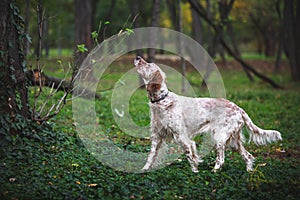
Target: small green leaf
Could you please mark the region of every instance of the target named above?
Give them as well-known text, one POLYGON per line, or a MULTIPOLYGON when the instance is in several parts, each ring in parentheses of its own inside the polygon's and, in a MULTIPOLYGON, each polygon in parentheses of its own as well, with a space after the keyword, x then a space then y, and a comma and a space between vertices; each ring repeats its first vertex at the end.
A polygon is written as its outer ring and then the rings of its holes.
POLYGON ((133 30, 129 28, 125 28, 125 30, 127 33, 129 35, 135 32, 133 30))
POLYGON ((85 44, 78 44, 77 47, 77 51, 83 53, 88 51, 88 50, 85 46, 85 44))
POLYGON ((97 38, 98 36, 98 35, 97 31, 93 31, 91 34, 93 39, 97 38))

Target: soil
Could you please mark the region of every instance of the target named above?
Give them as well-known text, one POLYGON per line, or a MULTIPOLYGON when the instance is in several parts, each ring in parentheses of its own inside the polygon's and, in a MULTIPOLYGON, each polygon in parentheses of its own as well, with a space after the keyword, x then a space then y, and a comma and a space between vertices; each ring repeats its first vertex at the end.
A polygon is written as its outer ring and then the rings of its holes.
MULTIPOLYGON (((272 73, 274 70, 274 61, 272 60, 247 60, 246 62, 251 66, 257 70, 258 72, 265 73, 272 73)), ((156 55, 156 63, 165 64, 163 65, 171 66, 176 69, 180 69, 181 63, 180 57, 179 56, 171 55, 156 55)), ((243 70, 242 66, 236 61, 231 59, 226 61, 226 64, 221 61, 214 61, 217 66, 219 70, 243 70)), ((125 64, 133 64, 133 61, 135 57, 135 55, 131 54, 133 55, 126 55, 121 57, 117 60, 114 62, 125 64)), ((289 72, 289 65, 288 61, 284 60, 280 62, 279 72, 289 72)), ((187 71, 193 71, 194 67, 188 62, 186 62, 186 67, 187 71)))

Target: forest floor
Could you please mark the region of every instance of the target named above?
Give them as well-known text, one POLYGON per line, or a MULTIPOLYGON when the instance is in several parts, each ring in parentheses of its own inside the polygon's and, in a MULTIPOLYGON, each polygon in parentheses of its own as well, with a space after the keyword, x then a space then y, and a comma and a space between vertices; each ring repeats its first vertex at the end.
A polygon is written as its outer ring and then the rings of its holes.
MULTIPOLYGON (((251 173, 246 171, 244 162, 238 154, 228 150, 226 154, 225 164, 219 172, 213 174, 211 170, 214 164, 215 152, 212 150, 203 158, 204 162, 200 164, 198 174, 193 174, 184 155, 181 155, 169 165, 160 169, 146 173, 131 173, 117 170, 98 159, 94 152, 85 146, 84 138, 78 134, 72 108, 72 102, 68 102, 60 114, 43 125, 36 124, 34 127, 24 126, 18 135, 1 138, 0 149, 0 199, 271 199, 299 199, 300 181, 300 93, 300 84, 291 81, 287 61, 282 61, 280 73, 273 73, 274 62, 269 60, 248 59, 249 63, 279 84, 283 86, 283 89, 275 89, 258 79, 251 83, 240 66, 234 61, 229 60, 224 67, 220 61, 215 62, 220 70, 226 91, 226 98, 234 102, 245 110, 256 124, 262 128, 279 130, 284 140, 264 146, 257 146, 251 143, 245 143, 245 148, 256 157, 255 171, 251 173)), ((136 138, 129 135, 119 127, 115 120, 111 106, 113 90, 102 90, 100 99, 95 101, 95 109, 97 125, 115 146, 121 149, 125 155, 129 152, 142 153, 149 153, 150 140, 146 138, 136 138)), ((140 126, 149 125, 149 113, 148 102, 145 90, 141 89, 134 92, 130 101, 130 112, 133 122, 140 126)), ((101 89, 110 88, 129 70, 133 68, 132 61, 134 56, 126 58, 121 58, 108 68, 99 84, 101 89)), ((188 67, 187 74, 187 79, 195 91, 196 96, 201 97, 209 96, 209 92, 201 87, 201 77, 192 69, 188 67)), ((57 67, 57 59, 43 59, 45 73, 63 78, 63 71, 57 67)), ((170 66, 180 71, 180 66, 178 60, 172 58, 158 58, 157 62, 170 66)), ((177 79, 168 74, 169 85, 179 85, 177 79)), ((32 88, 30 95, 32 104, 34 92, 32 88)), ((203 138, 196 138, 197 143, 201 144, 203 138)), ((102 143, 98 138, 89 137, 97 142, 102 143)), ((46 100, 41 98, 37 104, 46 100)), ((247 131, 243 130, 247 139, 247 131)), ((48 93, 47 88, 42 93, 48 93)), ((174 86, 173 91, 179 90, 174 86)), ((89 100, 85 100, 87 106, 89 100)))

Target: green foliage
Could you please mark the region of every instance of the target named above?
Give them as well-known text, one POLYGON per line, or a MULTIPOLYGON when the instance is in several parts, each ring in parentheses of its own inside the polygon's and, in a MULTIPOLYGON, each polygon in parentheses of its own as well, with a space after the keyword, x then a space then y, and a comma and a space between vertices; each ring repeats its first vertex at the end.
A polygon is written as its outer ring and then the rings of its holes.
MULTIPOLYGON (((285 77, 280 77, 281 83, 290 89, 282 90, 273 90, 266 85, 258 82, 251 84, 245 77, 242 72, 222 72, 227 91, 227 97, 245 109, 256 124, 264 128, 273 128, 281 131, 284 141, 266 146, 245 145, 247 149, 256 156, 256 167, 254 172, 250 173, 246 172, 245 164, 240 155, 227 150, 225 164, 221 171, 213 174, 211 170, 214 164, 215 155, 212 151, 200 165, 198 174, 192 173, 189 165, 184 155, 167 167, 150 173, 140 174, 133 174, 116 171, 104 165, 94 158, 83 145, 76 133, 73 126, 71 105, 67 105, 63 112, 47 124, 40 126, 22 126, 18 135, 8 136, 5 142, 0 143, 0 196, 5 199, 143 199, 297 199, 300 185, 299 174, 300 167, 298 158, 299 132, 300 128, 299 117, 299 86, 291 86, 285 77)), ((98 122, 117 146, 134 152, 148 152, 150 141, 131 137, 122 132, 114 122, 110 106, 111 91, 101 92, 101 100, 95 104, 98 122)), ((149 124, 149 112, 145 90, 137 90, 130 100, 130 112, 134 122, 142 126, 149 124)), ((110 88, 122 74, 119 66, 113 66, 114 73, 107 72, 100 84, 110 88)), ((200 80, 195 78, 197 74, 189 73, 188 78, 195 86, 200 84, 200 80)), ((202 90, 199 96, 205 96, 202 90)))
POLYGON ((98 32, 97 31, 93 31, 91 34, 92 38, 97 45, 98 43, 98 32))
POLYGON ((85 44, 78 44, 77 47, 77 51, 81 53, 87 52, 88 50, 85 46, 85 44))
POLYGON ((133 30, 129 28, 125 28, 126 33, 129 35, 133 34, 135 32, 133 30))

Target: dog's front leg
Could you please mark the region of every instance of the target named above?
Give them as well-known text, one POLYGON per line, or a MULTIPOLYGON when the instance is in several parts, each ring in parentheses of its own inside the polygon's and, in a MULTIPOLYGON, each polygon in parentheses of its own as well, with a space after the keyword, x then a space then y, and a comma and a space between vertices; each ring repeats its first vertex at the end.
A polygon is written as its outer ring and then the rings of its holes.
POLYGON ((147 161, 145 165, 142 170, 145 171, 150 169, 153 165, 155 161, 155 160, 157 157, 159 149, 162 145, 163 142, 161 138, 156 137, 152 137, 151 140, 151 149, 147 159, 147 161))

